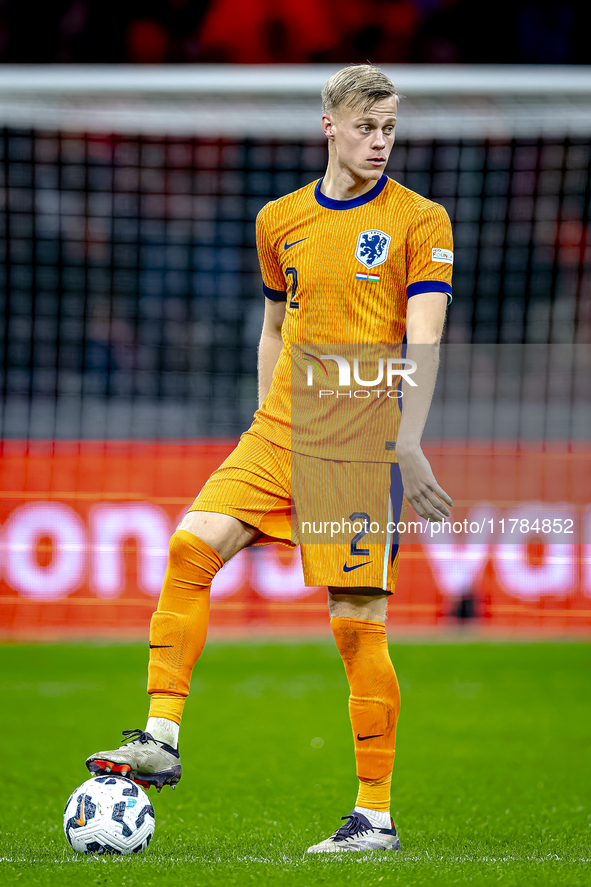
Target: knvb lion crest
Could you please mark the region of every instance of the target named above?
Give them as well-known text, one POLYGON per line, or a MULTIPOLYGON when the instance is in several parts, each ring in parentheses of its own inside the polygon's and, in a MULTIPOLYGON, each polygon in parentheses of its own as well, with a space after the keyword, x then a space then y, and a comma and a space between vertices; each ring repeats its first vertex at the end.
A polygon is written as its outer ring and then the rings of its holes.
POLYGON ((384 263, 387 259, 391 237, 380 230, 374 229, 364 231, 359 234, 355 255, 358 260, 368 269, 372 269, 384 263))

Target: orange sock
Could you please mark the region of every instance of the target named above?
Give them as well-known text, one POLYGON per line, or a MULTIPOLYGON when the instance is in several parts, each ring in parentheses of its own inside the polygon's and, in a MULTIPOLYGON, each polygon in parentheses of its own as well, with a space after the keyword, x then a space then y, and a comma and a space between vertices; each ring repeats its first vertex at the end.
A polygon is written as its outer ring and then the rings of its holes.
POLYGON ((400 692, 394 669, 389 655, 385 624, 356 618, 335 617, 330 620, 337 647, 343 660, 350 688, 349 711, 354 737, 357 772, 360 783, 356 806, 382 811, 390 811, 390 790, 395 751, 396 726, 400 705, 400 692))
POLYGON ((223 564, 222 558, 211 546, 187 531, 177 530, 171 538, 168 565, 157 610, 152 617, 150 629, 150 656, 148 672, 148 692, 151 696, 149 717, 165 718, 180 724, 184 703, 189 691, 192 670, 204 648, 208 626, 211 582, 223 564))

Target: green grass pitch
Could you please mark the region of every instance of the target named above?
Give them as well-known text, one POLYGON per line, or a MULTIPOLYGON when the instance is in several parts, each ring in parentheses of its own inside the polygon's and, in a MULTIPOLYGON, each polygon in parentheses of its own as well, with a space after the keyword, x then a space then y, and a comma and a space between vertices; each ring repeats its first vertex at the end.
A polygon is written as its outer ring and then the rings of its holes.
POLYGON ((71 791, 87 777, 83 759, 91 752, 118 744, 119 730, 145 726, 145 648, 137 646, 5 646, 0 648, 2 775, 0 791, 0 877, 3 884, 82 885, 273 885, 437 885, 441 884, 588 885, 591 880, 590 702, 591 648, 585 644, 522 644, 398 645, 391 648, 403 695, 393 787, 393 812, 403 845, 400 854, 303 857, 306 847, 331 833, 354 804, 356 784, 344 669, 332 644, 322 642, 305 644, 209 644, 197 668, 181 734, 183 777, 177 791, 149 792, 156 811, 156 835, 147 852, 135 857, 95 858, 73 854, 62 835, 62 810, 71 791))

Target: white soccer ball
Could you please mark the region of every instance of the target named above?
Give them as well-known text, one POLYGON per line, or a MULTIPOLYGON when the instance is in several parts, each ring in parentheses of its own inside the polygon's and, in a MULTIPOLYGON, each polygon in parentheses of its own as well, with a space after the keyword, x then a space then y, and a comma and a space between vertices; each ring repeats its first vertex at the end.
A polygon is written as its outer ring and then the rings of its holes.
POLYGON ((88 779, 72 793, 65 807, 63 822, 66 839, 75 851, 90 854, 110 854, 123 855, 141 852, 147 848, 155 830, 155 817, 153 808, 145 791, 129 779, 119 776, 105 776, 88 779))

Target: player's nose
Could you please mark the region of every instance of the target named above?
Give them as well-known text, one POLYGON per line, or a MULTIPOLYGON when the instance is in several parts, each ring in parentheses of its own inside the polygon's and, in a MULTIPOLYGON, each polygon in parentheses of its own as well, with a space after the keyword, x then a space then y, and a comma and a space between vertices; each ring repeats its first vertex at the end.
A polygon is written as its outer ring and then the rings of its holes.
POLYGON ((384 134, 381 130, 377 130, 376 129, 372 147, 376 149, 382 149, 386 147, 386 140, 384 134))

